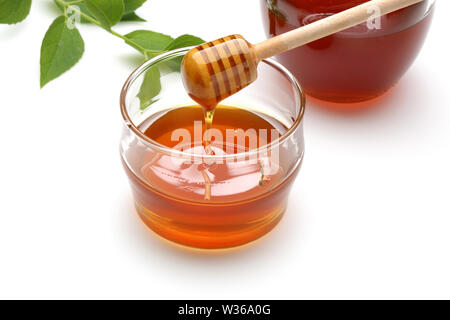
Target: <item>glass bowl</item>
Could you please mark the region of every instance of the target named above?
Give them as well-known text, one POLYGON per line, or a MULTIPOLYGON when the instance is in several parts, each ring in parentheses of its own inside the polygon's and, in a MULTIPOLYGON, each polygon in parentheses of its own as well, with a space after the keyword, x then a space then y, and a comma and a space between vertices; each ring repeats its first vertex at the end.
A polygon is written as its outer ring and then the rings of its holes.
MULTIPOLYGON (((305 97, 299 84, 293 75, 276 61, 268 60, 261 63, 258 70, 259 74, 257 81, 237 94, 225 100, 216 112, 215 119, 219 122, 239 111, 246 112, 250 119, 256 116, 271 124, 279 134, 271 134, 272 139, 263 145, 231 152, 217 152, 210 154, 195 152, 195 148, 178 149, 169 147, 149 137, 145 132, 160 120, 181 108, 191 107, 193 111, 160 127, 173 135, 176 130, 168 129, 180 121, 187 121, 197 112, 196 120, 202 121, 201 109, 189 98, 184 89, 178 65, 190 48, 183 48, 153 58, 134 71, 124 85, 121 95, 121 109, 124 127, 120 147, 121 159, 130 182, 137 211, 144 223, 152 230, 164 238, 182 245, 207 249, 227 248, 242 245, 258 238, 270 231, 280 220, 287 206, 289 192, 301 165, 304 153, 303 120, 305 97), (205 197, 209 188, 209 200, 205 197)), ((243 121, 249 129, 252 125, 251 121, 243 121)))

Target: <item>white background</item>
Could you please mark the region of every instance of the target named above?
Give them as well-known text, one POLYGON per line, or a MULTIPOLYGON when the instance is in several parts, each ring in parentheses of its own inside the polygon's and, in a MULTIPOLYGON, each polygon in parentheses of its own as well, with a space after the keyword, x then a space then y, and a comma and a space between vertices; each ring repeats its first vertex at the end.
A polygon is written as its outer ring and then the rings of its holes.
MULTIPOLYGON (((168 245, 146 229, 134 212, 129 186, 119 160, 118 147, 122 127, 118 99, 121 86, 138 61, 132 49, 96 27, 82 26, 81 31, 86 42, 86 54, 79 65, 43 89, 39 90, 39 56, 41 39, 55 15, 50 0, 35 0, 30 17, 24 23, 14 26, 0 26, 0 148, 0 298, 142 298, 155 299, 252 298, 256 299, 301 298, 450 298, 450 81, 450 53, 448 40, 450 1, 439 1, 432 29, 421 55, 397 87, 386 96, 376 101, 379 107, 359 114, 340 114, 323 111, 314 100, 308 102, 305 124, 307 151, 304 165, 293 189, 287 214, 277 228, 266 237, 246 248, 221 254, 200 254, 168 245)), ((259 1, 151 0, 138 12, 149 21, 143 24, 125 24, 115 29, 124 34, 138 27, 161 31, 175 36, 190 32, 209 40, 233 33, 241 33, 253 43, 265 39, 260 17, 259 1)))

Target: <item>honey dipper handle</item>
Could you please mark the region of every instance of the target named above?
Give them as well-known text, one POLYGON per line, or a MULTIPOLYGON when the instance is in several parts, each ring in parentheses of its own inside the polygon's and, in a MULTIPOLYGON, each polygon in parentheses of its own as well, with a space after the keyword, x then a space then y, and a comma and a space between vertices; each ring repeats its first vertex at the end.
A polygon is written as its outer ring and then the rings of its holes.
POLYGON ((312 23, 270 39, 255 45, 255 50, 259 59, 262 60, 314 41, 330 35, 373 19, 420 2, 424 0, 373 0, 312 23))

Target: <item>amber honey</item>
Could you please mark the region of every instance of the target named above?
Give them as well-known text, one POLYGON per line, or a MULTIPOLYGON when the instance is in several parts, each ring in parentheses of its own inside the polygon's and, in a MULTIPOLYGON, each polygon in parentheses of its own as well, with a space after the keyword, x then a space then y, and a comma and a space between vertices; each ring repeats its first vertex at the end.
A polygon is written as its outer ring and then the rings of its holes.
MULTIPOLYGON (((243 109, 220 105, 215 111, 213 128, 224 137, 231 132, 246 132, 245 139, 240 139, 221 141, 213 138, 210 142, 211 151, 220 160, 210 161, 176 157, 175 155, 149 152, 135 155, 139 170, 132 171, 125 165, 128 176, 129 175, 138 213, 146 225, 161 236, 177 243, 198 248, 225 248, 241 245, 256 239, 269 231, 277 224, 286 208, 288 193, 298 169, 287 173, 283 167, 283 156, 276 160, 271 151, 263 157, 225 160, 219 157, 252 151, 257 141, 257 147, 265 146, 275 138, 285 133, 287 128, 275 120, 254 112, 243 109)), ((176 148, 182 143, 184 154, 201 154, 205 152, 205 127, 203 109, 198 106, 185 106, 152 116, 138 127, 148 138, 165 147, 176 148), (184 142, 174 138, 174 132, 181 130, 192 139, 184 142), (196 132, 200 120, 201 135, 196 132)))
MULTIPOLYGON (((377 24, 362 24, 344 31, 313 42, 285 53, 277 57, 281 63, 294 73, 307 93, 319 99, 343 103, 364 101, 379 96, 395 85, 413 62, 420 51, 430 25, 432 14, 432 10, 428 8, 433 1, 427 0, 381 17, 377 24)), ((350 8, 368 1, 369 0, 260 0, 262 4, 264 22, 267 34, 271 36, 276 36, 350 8)))

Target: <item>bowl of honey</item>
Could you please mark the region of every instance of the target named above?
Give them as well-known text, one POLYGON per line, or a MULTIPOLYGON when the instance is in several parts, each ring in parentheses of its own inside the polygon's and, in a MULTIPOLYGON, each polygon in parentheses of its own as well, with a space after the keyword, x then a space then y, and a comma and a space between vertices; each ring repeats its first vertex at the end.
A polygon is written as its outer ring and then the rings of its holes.
MULTIPOLYGON (((426 0, 411 6, 380 17, 377 16, 377 9, 373 8, 373 18, 365 23, 308 44, 277 56, 277 59, 295 75, 308 95, 327 101, 341 103, 351 103, 369 100, 379 96, 386 92, 396 84, 412 64, 420 51, 430 26, 434 9, 435 0, 426 0)), ((270 37, 276 36, 364 3, 369 0, 260 0, 266 34, 270 37)))
POLYGON ((186 246, 204 249, 222 249, 243 245, 264 236, 277 225, 286 210, 290 191, 301 166, 304 154, 303 118, 305 107, 305 96, 297 80, 285 67, 271 59, 265 60, 258 66, 258 79, 250 86, 223 101, 216 107, 213 115, 207 113, 189 97, 184 88, 179 63, 191 48, 182 48, 153 58, 134 71, 124 85, 121 96, 121 110, 124 125, 120 148, 122 163, 129 179, 137 213, 148 228, 167 240, 186 246))

